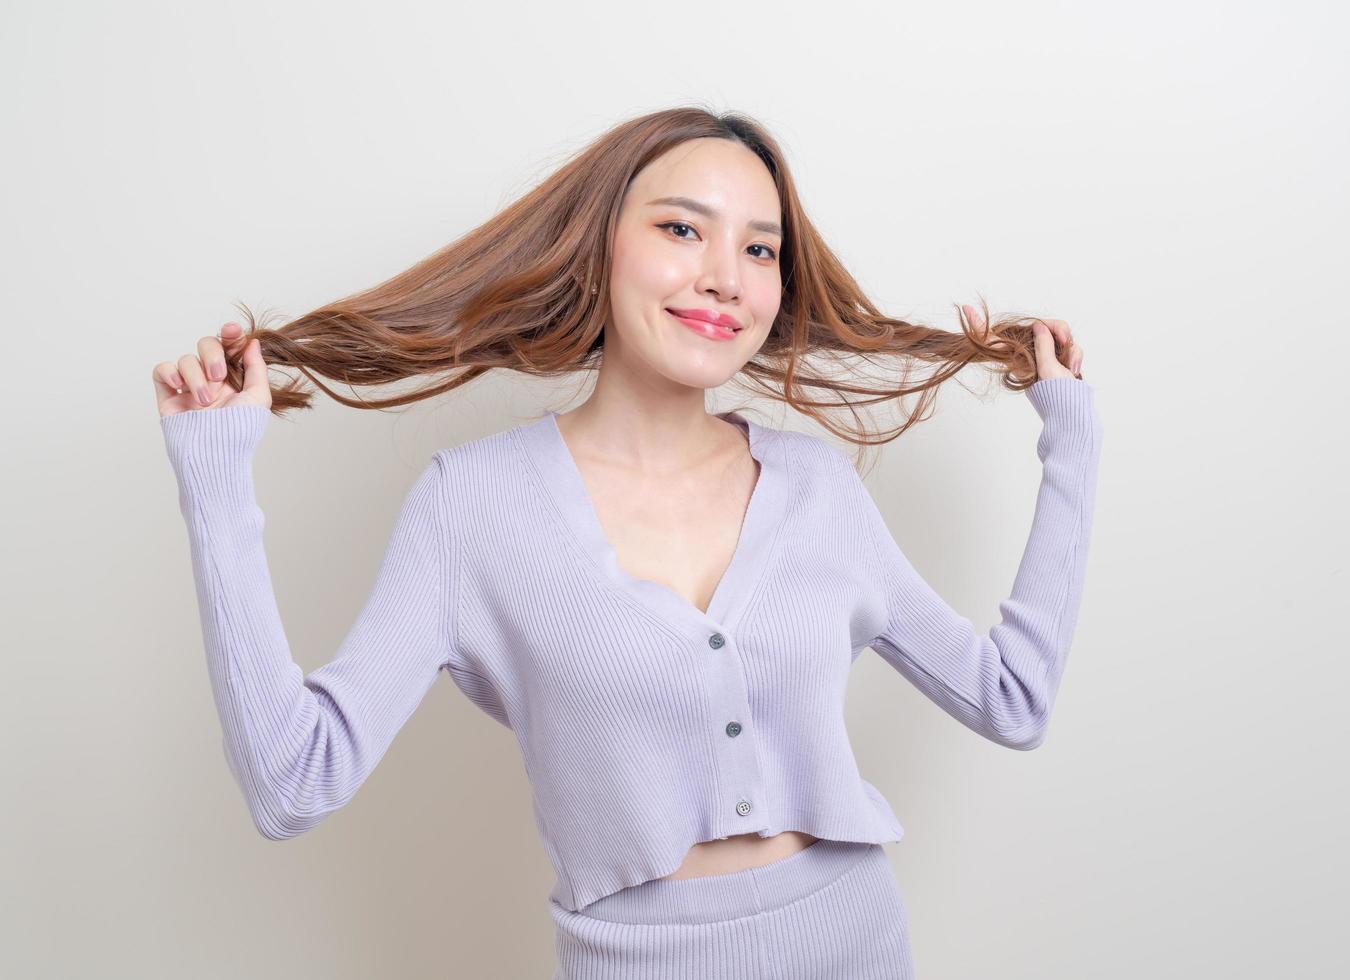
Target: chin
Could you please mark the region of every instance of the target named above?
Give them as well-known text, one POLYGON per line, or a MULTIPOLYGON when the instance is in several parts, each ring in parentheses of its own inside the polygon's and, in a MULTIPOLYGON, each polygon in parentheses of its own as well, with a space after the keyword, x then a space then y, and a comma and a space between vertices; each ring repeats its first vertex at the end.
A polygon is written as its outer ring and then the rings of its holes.
POLYGON ((667 363, 660 372, 670 381, 688 387, 706 389, 718 387, 733 379, 743 364, 738 360, 735 364, 728 364, 719 359, 715 362, 711 358, 708 362, 674 365, 667 363))

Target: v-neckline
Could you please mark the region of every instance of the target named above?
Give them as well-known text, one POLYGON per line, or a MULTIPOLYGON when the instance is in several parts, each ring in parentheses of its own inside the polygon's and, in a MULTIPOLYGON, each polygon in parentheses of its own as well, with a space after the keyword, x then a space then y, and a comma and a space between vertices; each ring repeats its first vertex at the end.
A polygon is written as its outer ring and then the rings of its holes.
POLYGON ((740 427, 747 437, 750 454, 759 464, 760 471, 745 511, 738 540, 730 560, 714 590, 706 613, 667 585, 632 575, 620 566, 616 551, 605 533, 587 486, 556 421, 558 413, 548 409, 543 417, 516 430, 535 465, 542 488, 557 507, 563 523, 600 572, 612 584, 667 622, 702 633, 734 627, 764 568, 786 509, 788 472, 783 441, 778 431, 766 428, 733 411, 717 413, 717 417, 740 427))

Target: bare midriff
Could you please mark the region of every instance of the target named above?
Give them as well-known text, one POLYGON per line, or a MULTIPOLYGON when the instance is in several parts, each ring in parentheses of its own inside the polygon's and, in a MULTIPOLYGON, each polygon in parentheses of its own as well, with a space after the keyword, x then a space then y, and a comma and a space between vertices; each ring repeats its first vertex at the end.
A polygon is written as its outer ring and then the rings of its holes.
POLYGON ((739 835, 696 843, 687 853, 681 865, 665 879, 678 879, 727 874, 753 867, 758 867, 780 860, 808 847, 819 839, 802 831, 785 831, 774 836, 765 838, 753 833, 739 835))

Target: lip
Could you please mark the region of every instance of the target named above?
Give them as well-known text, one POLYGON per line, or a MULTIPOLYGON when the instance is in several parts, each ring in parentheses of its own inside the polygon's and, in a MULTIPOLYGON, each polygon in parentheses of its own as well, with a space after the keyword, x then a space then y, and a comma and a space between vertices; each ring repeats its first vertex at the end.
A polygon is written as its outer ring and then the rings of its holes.
POLYGON ((676 315, 671 310, 665 311, 684 326, 706 339, 720 341, 730 341, 736 337, 737 331, 706 320, 676 315))
POLYGON ((668 312, 679 318, 705 321, 732 330, 739 331, 743 325, 735 317, 712 310, 699 308, 697 309, 667 308, 668 312))

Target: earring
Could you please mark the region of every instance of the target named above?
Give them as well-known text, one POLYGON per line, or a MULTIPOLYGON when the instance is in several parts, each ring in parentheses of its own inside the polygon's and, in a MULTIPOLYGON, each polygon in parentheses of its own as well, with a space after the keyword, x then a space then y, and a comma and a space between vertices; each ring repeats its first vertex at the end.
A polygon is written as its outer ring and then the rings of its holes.
POLYGON ((598 294, 598 284, 592 284, 591 291, 592 294, 598 294))

